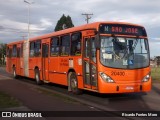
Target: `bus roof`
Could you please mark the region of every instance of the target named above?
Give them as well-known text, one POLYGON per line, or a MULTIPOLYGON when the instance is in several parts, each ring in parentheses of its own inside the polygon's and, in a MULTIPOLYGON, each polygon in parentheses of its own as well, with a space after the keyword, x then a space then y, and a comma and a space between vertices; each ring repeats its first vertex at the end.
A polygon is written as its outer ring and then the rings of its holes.
MULTIPOLYGON (((35 40, 47 38, 54 36, 56 36, 65 34, 74 32, 79 31, 81 31, 87 29, 98 29, 100 24, 122 24, 127 25, 138 26, 143 27, 143 26, 136 24, 124 22, 93 22, 95 23, 91 23, 79 26, 66 29, 50 33, 35 37, 31 38, 30 37, 30 41, 35 40)), ((16 43, 18 42, 11 42, 15 44, 16 43)))
POLYGON ((17 41, 8 43, 7 45, 12 45, 22 43, 26 40, 19 40, 17 41))
POLYGON ((79 31, 81 31, 87 29, 98 29, 100 24, 124 24, 128 25, 137 26, 143 27, 143 26, 136 24, 129 23, 125 22, 96 22, 92 23, 79 26, 66 29, 54 32, 40 36, 35 37, 30 39, 30 40, 34 40, 46 38, 54 36, 56 36, 60 35, 74 32, 79 31))

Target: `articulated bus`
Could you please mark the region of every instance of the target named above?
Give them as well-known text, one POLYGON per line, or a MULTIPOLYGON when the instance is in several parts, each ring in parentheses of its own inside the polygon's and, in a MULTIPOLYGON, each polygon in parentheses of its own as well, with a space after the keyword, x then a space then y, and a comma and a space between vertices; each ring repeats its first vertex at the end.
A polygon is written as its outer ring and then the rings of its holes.
POLYGON ((123 93, 144 92, 151 91, 150 58, 148 40, 146 32, 144 27, 136 24, 119 22, 96 22, 80 26, 67 29, 56 32, 51 33, 36 37, 29 40, 23 40, 15 42, 9 43, 7 46, 7 61, 6 70, 10 73, 12 73, 15 78, 18 76, 23 76, 35 79, 37 84, 48 83, 53 83, 68 86, 68 91, 71 91, 76 94, 79 94, 81 91, 86 90, 92 91, 100 93, 123 93))

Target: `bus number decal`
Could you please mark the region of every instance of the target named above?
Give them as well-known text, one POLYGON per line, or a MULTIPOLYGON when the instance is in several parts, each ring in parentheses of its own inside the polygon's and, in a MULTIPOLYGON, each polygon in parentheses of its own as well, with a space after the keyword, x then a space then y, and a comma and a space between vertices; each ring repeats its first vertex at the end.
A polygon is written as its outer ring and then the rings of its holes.
POLYGON ((116 72, 118 71, 112 71, 111 74, 113 76, 125 76, 125 72, 121 71, 116 72))

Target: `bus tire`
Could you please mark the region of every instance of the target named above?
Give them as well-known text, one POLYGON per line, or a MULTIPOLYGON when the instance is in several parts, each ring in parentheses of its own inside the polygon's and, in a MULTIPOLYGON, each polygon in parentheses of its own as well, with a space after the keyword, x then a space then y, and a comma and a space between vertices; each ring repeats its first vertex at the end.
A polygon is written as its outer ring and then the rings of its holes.
POLYGON ((13 78, 17 79, 18 77, 17 73, 16 75, 16 69, 14 65, 13 70, 13 78))
POLYGON ((37 85, 39 85, 43 84, 43 81, 40 80, 40 73, 38 69, 35 69, 35 78, 37 85))
POLYGON ((78 88, 78 82, 77 77, 75 72, 70 72, 68 75, 69 84, 68 88, 69 86, 73 94, 78 94, 76 95, 81 94, 82 94, 82 90, 78 88))

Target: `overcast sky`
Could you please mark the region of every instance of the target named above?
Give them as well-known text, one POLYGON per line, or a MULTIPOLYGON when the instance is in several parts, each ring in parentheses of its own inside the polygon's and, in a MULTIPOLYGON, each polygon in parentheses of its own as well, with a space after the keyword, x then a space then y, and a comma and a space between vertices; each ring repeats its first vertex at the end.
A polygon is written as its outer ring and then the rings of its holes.
MULTIPOLYGON (((77 26, 82 25, 86 23, 85 16, 80 15, 83 13, 92 13, 94 14, 90 20, 90 22, 103 21, 116 21, 129 22, 143 25, 146 29, 148 34, 149 40, 150 45, 151 57, 156 56, 160 56, 160 53, 157 51, 160 51, 160 0, 78 0, 26 0, 35 2, 31 5, 30 13, 31 33, 31 37, 35 36, 40 35, 54 31, 55 26, 57 22, 62 15, 63 14, 71 16, 74 25, 77 26)), ((28 5, 22 0, 0 0, 0 42, 6 43, 18 40, 21 40, 25 35, 25 40, 27 37, 28 13, 28 5)))

